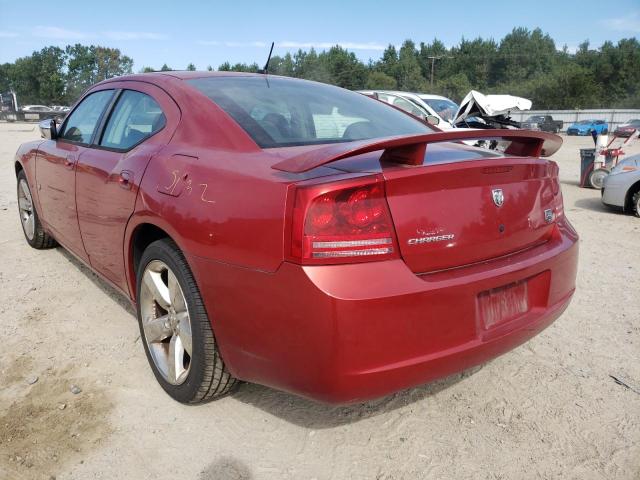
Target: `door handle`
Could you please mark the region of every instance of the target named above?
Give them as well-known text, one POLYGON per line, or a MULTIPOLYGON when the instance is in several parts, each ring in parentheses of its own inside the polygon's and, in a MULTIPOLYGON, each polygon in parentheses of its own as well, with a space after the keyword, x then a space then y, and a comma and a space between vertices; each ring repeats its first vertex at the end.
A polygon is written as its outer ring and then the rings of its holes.
POLYGON ((121 171, 118 178, 118 182, 121 187, 125 189, 130 189, 132 186, 132 182, 133 174, 132 172, 127 170, 122 170, 124 171, 121 171))
POLYGON ((72 169, 73 169, 75 163, 75 159, 73 155, 69 155, 65 158, 64 163, 65 168, 72 169))

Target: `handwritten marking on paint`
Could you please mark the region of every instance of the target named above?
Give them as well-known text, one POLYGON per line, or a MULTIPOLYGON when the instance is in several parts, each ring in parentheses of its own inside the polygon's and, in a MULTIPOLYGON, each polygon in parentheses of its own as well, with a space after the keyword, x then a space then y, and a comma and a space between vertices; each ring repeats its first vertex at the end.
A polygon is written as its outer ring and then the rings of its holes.
POLYGON ((173 176, 173 179, 170 185, 166 187, 164 187, 168 192, 169 194, 173 194, 174 191, 179 181, 178 172, 178 170, 175 170, 171 172, 173 176))
MULTIPOLYGON (((183 189, 177 187, 182 182, 184 189, 186 195, 191 195, 194 189, 193 184, 193 180, 190 178, 188 173, 180 174, 179 170, 175 170, 171 172, 173 177, 169 185, 162 188, 170 195, 179 196, 183 189)), ((211 204, 217 201, 207 198, 208 183, 200 183, 197 185, 201 188, 200 199, 203 203, 211 204)))
POLYGON ((203 187, 201 198, 202 201, 206 203, 215 203, 215 200, 209 200, 205 198, 206 191, 208 187, 208 184, 204 183, 205 184, 198 184, 202 187, 203 187))

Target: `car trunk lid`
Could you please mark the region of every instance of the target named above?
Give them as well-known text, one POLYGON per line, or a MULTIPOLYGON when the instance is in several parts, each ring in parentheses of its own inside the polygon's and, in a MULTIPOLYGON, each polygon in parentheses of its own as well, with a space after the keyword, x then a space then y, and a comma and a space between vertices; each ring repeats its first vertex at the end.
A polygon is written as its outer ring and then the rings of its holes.
POLYGON ((386 193, 402 257, 412 271, 422 273, 453 268, 507 255, 543 243, 551 237, 555 215, 554 205, 556 188, 552 170, 547 161, 531 158, 501 158, 496 159, 461 161, 444 165, 426 165, 411 169, 389 166, 384 169, 386 193))

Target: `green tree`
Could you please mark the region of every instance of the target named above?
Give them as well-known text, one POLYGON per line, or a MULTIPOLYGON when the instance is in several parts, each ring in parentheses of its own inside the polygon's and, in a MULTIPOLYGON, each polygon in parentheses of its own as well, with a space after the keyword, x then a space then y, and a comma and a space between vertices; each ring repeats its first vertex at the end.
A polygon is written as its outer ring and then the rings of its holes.
POLYGON ((73 103, 83 91, 96 83, 106 79, 132 73, 133 59, 121 53, 119 49, 91 45, 87 46, 79 44, 66 46, 65 53, 68 59, 66 67, 67 68, 66 81, 67 86, 65 95, 68 103, 73 103))
POLYGON ((189 63, 187 66, 186 70, 189 71, 196 71, 196 67, 193 63, 189 63))
POLYGON ((171 71, 172 69, 165 63, 164 63, 161 68, 160 71, 171 71))
POLYGON ((396 80, 392 77, 382 72, 378 71, 370 72, 366 82, 366 89, 387 90, 394 90, 397 88, 397 84, 396 80))
POLYGON ((407 91, 414 91, 421 92, 428 91, 428 86, 426 80, 422 75, 422 71, 420 67, 418 53, 414 43, 410 40, 406 40, 403 44, 399 51, 398 59, 395 76, 399 89, 407 91))

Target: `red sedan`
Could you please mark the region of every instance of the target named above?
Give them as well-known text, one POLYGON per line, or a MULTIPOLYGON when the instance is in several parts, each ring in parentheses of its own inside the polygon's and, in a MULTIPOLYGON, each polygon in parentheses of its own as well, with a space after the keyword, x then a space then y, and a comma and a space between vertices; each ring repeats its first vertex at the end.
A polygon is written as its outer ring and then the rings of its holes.
POLYGON ((579 238, 564 214, 557 164, 544 158, 560 148, 561 138, 547 133, 516 130, 462 130, 442 132, 373 99, 332 86, 300 80, 260 75, 168 72, 128 76, 105 81, 88 90, 59 127, 47 120, 40 125, 45 139, 21 145, 15 160, 20 216, 27 242, 36 249, 62 245, 135 304, 145 351, 158 382, 171 397, 186 404, 205 401, 229 392, 238 380, 255 382, 334 404, 361 401, 434 380, 496 357, 529 339, 554 321, 568 305, 575 287, 579 238), (502 152, 470 147, 460 140, 495 139, 508 147, 502 152))

